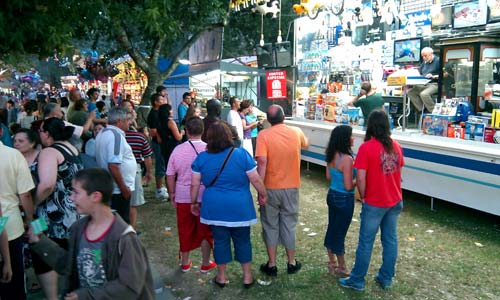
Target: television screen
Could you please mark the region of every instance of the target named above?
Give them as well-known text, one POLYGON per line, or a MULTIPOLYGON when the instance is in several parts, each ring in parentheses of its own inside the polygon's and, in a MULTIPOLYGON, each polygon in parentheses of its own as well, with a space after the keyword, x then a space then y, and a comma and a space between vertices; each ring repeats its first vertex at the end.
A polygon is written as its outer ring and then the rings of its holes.
POLYGON ((420 62, 421 57, 422 39, 420 38, 410 38, 412 39, 398 40, 394 41, 394 64, 407 64, 416 63, 420 62))
POLYGON ((458 29, 459 28, 463 28, 482 25, 485 25, 487 21, 487 10, 486 1, 470 1, 472 2, 460 3, 455 4, 454 9, 454 14, 453 27, 458 29))
POLYGON ((496 22, 500 21, 500 0, 492 0, 489 2, 486 3, 490 3, 489 6, 489 10, 488 23, 496 22))
POLYGON ((443 29, 450 28, 452 25, 453 10, 453 6, 449 6, 447 7, 441 7, 440 13, 436 16, 432 16, 432 29, 443 29))

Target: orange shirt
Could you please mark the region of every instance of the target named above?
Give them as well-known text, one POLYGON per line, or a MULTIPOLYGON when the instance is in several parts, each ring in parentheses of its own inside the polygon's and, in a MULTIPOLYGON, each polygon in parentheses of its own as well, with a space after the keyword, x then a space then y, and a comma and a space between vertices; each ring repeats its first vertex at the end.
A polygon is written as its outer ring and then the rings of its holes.
POLYGON ((264 183, 267 189, 275 189, 300 188, 300 164, 301 148, 307 148, 307 140, 300 128, 283 124, 279 124, 271 127, 260 132, 257 138, 256 157, 267 157, 266 174, 264 183))

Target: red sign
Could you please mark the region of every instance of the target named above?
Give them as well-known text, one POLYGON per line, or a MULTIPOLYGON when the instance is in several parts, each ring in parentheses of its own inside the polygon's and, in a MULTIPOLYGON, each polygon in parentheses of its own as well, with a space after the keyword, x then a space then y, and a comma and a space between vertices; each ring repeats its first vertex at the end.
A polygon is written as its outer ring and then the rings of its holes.
POLYGON ((285 99, 287 98, 286 81, 286 70, 281 70, 279 71, 270 71, 266 72, 267 99, 272 100, 285 99))

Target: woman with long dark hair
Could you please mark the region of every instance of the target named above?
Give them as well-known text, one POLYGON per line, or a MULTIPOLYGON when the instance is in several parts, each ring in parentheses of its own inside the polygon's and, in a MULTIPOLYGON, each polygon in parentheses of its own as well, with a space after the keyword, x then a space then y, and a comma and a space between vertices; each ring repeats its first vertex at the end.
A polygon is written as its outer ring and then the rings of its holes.
MULTIPOLYGON (((72 136, 75 128, 71 126, 66 126, 63 120, 53 117, 44 120, 39 131, 40 139, 44 148, 39 155, 37 167, 38 177, 40 181, 37 187, 35 200, 36 212, 39 218, 44 218, 48 226, 47 236, 66 249, 70 226, 79 218, 75 205, 70 198, 72 189, 71 184, 75 174, 84 167, 79 156, 79 151, 68 141, 72 136)), ((47 299, 57 299, 57 274, 36 255, 33 255, 33 265, 47 299)))
POLYGON ((354 181, 353 156, 351 147, 353 143, 352 128, 346 124, 335 127, 332 131, 326 151, 326 160, 327 164, 326 173, 326 178, 330 181, 330 185, 327 197, 328 213, 328 224, 327 231, 325 236, 324 245, 327 249, 329 260, 328 269, 330 273, 340 276, 345 277, 349 276, 344 257, 345 249, 345 238, 352 219, 354 208, 354 181))
POLYGON ((358 290, 364 290, 366 276, 371 258, 374 240, 379 229, 381 233, 382 253, 382 264, 374 278, 378 285, 384 289, 389 288, 395 273, 395 266, 397 258, 398 245, 397 236, 397 227, 398 219, 403 207, 401 183, 401 170, 404 164, 403 153, 401 147, 396 141, 392 140, 388 116, 383 110, 375 110, 370 115, 368 119, 365 141, 360 147, 354 165, 357 170, 356 182, 363 204, 361 214, 361 223, 355 263, 349 278, 340 278, 339 282, 341 286, 358 290))
POLYGON ((173 150, 181 141, 185 132, 179 130, 176 123, 173 118, 172 106, 169 104, 162 104, 158 110, 159 119, 160 121, 158 125, 157 131, 161 139, 161 151, 164 158, 165 164, 168 164, 168 160, 173 150))

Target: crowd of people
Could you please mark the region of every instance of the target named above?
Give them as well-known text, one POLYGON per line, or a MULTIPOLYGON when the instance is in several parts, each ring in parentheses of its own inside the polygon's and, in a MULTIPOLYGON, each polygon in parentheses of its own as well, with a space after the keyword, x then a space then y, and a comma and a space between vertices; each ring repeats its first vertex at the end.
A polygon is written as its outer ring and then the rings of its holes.
MULTIPOLYGON (((108 298, 153 299, 152 278, 146 252, 138 239, 137 208, 145 203, 143 187, 155 178, 155 198, 169 201, 176 210, 181 272, 190 272, 192 265, 189 252, 201 248, 201 271, 205 273, 218 268, 212 283, 222 288, 228 284, 227 265, 234 259, 240 263, 243 273, 242 286, 249 289, 255 282, 251 270, 252 259, 251 226, 258 222, 257 205, 268 258, 258 269, 270 278, 278 276, 278 246, 283 245, 286 255, 286 274, 296 274, 303 266, 296 256, 296 229, 299 214, 300 150, 309 147, 308 140, 300 129, 286 124, 283 108, 272 104, 267 110, 267 128, 262 130, 263 118, 258 118, 251 100, 228 99, 231 109, 226 120, 221 120, 222 104, 217 98, 207 101, 205 118, 187 92, 177 108, 179 119, 173 120, 173 107, 165 87, 159 86, 151 97, 151 109, 147 118, 147 128, 138 128, 133 103, 126 100, 111 108, 99 98, 99 89, 88 89, 86 98, 77 90, 69 90, 67 103, 61 99, 44 101, 32 119, 35 108, 26 102, 22 118, 8 120, 21 126, 0 127, 0 136, 7 136, 11 144, 0 142, 0 171, 7 180, 1 180, 0 213, 10 218, 0 237, 0 252, 4 262, 0 282, 0 299, 26 299, 25 265, 32 265, 47 300, 57 299, 59 290, 63 290, 65 299, 108 298), (66 275, 69 279, 61 288, 57 274, 66 275), (251 184, 258 193, 255 204, 250 188, 251 184), (36 229, 41 222, 43 234, 36 229), (30 248, 30 260, 24 253, 30 248)), ((340 277, 340 286, 362 290, 376 232, 380 228, 382 233, 383 263, 375 279, 384 288, 391 286, 397 254, 397 220, 402 208, 400 177, 403 158, 400 146, 390 138, 389 121, 385 112, 375 109, 368 116, 366 139, 354 160, 352 149, 352 128, 338 125, 332 132, 326 151, 326 177, 331 181, 327 197, 328 221, 324 244, 329 258, 328 271, 340 277), (356 185, 362 199, 361 226, 354 268, 349 272, 345 257, 345 238, 354 212, 354 190, 356 185)), ((12 105, 6 104, 8 116, 12 105)))

